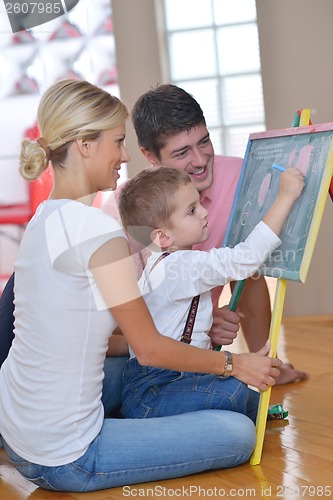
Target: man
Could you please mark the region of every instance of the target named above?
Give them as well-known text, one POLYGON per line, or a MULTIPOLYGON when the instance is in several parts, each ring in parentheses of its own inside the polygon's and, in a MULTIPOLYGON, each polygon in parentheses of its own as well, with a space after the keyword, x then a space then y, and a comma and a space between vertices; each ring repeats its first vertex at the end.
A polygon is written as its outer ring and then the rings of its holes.
MULTIPOLYGON (((201 204, 208 210, 210 236, 206 242, 195 246, 194 249, 207 250, 213 247, 220 247, 224 239, 242 165, 242 159, 214 155, 214 151, 201 107, 193 97, 181 88, 174 85, 167 84, 158 86, 142 95, 136 102, 132 111, 132 118, 140 149, 152 166, 164 166, 185 170, 200 193, 201 204)), ((265 279, 259 276, 247 279, 239 304, 239 313, 231 312, 226 307, 218 308, 218 301, 222 288, 213 291, 214 319, 211 338, 215 344, 230 345, 236 338, 240 323, 250 351, 256 352, 263 346, 268 336, 271 314, 269 295, 265 279)), ((291 364, 283 363, 277 383, 283 384, 306 379, 308 375, 295 369, 291 364)))

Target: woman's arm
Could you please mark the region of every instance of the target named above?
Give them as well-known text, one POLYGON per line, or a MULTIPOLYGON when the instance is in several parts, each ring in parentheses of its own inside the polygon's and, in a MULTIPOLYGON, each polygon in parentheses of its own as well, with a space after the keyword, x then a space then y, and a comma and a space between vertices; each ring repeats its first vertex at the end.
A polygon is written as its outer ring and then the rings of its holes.
MULTIPOLYGON (((110 310, 126 339, 131 346, 140 364, 150 366, 161 367, 172 370, 211 373, 219 375, 224 374, 225 356, 222 352, 200 349, 161 335, 156 328, 146 305, 140 293, 134 276, 133 265, 129 252, 127 242, 124 238, 115 238, 105 244, 95 252, 90 260, 90 266, 97 283, 110 310)), ((274 385, 275 379, 279 373, 277 368, 281 362, 276 358, 267 357, 269 346, 267 352, 258 354, 252 353, 234 355, 234 366, 233 373, 238 379, 265 391, 269 385, 274 385)))
MULTIPOLYGON (((112 313, 118 323, 122 325, 122 330, 127 338, 141 365, 161 367, 172 370, 219 374, 224 374, 225 356, 223 351, 219 352, 197 348, 180 342, 160 334, 156 329, 149 312, 142 298, 138 298, 129 303, 112 308, 112 313)), ((244 382, 265 391, 269 386, 275 384, 275 379, 279 374, 278 368, 281 363, 279 359, 268 357, 270 344, 266 344, 262 350, 256 353, 233 354, 234 364, 232 375, 244 382)))

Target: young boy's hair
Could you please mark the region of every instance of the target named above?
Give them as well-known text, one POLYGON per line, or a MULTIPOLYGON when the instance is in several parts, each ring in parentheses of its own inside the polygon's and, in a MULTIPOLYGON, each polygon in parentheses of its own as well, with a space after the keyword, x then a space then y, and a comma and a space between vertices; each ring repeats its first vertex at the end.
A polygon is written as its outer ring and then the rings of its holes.
POLYGON ((175 208, 174 203, 174 195, 181 186, 184 186, 191 182, 189 175, 184 171, 166 167, 160 167, 156 168, 148 168, 141 171, 133 177, 129 179, 121 190, 119 201, 119 211, 124 227, 131 236, 147 247, 152 242, 150 237, 152 230, 163 227, 171 228, 170 218, 175 208))
POLYGON ((169 138, 183 131, 189 131, 202 124, 206 125, 204 114, 199 104, 193 97, 193 96, 178 86, 170 84, 163 84, 151 89, 139 97, 134 106, 131 113, 133 125, 137 136, 139 146, 151 152, 160 160, 160 151, 165 145, 169 138))

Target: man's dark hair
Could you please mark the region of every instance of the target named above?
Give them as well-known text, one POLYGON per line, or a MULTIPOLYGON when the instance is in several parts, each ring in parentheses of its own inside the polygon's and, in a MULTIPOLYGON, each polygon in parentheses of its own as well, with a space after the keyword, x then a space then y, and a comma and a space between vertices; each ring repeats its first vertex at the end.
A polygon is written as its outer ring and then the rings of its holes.
POLYGON ((160 150, 165 146, 167 139, 181 132, 190 130, 202 124, 206 124, 202 109, 193 96, 180 87, 170 84, 162 84, 150 90, 139 97, 134 106, 132 112, 132 120, 137 137, 139 146, 151 152, 160 160, 160 150))

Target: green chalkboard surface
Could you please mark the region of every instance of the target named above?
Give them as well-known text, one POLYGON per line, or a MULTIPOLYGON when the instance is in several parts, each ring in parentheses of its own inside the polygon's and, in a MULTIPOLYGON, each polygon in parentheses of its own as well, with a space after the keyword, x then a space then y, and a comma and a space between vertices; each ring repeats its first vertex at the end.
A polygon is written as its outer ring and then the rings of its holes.
POLYGON ((305 187, 300 198, 295 204, 280 236, 282 244, 260 268, 259 274, 296 281, 305 281, 315 244, 333 171, 333 123, 315 125, 264 132, 250 135, 242 170, 226 235, 224 246, 232 247, 245 239, 255 226, 263 217, 273 202, 278 192, 280 172, 271 166, 277 164, 284 168, 297 167, 305 173, 305 187))

